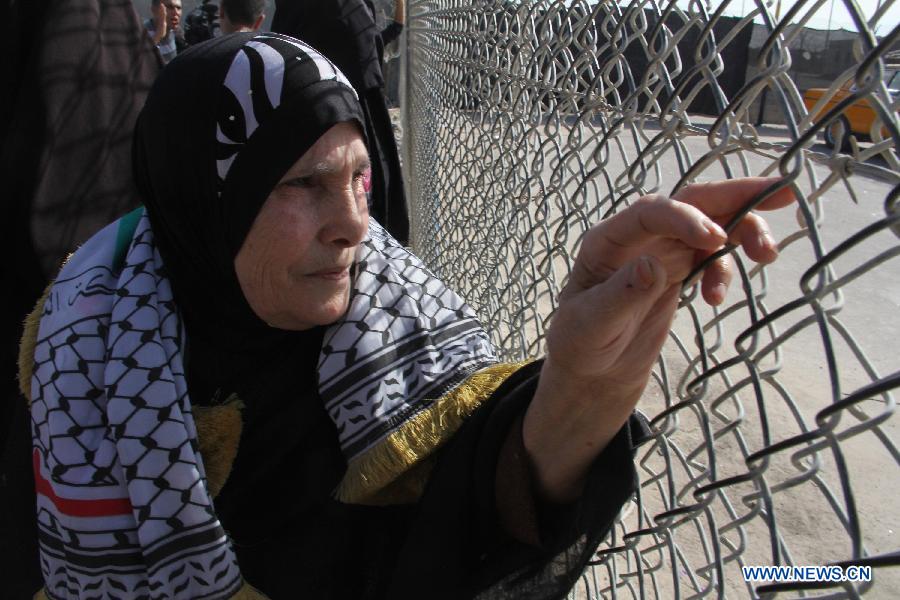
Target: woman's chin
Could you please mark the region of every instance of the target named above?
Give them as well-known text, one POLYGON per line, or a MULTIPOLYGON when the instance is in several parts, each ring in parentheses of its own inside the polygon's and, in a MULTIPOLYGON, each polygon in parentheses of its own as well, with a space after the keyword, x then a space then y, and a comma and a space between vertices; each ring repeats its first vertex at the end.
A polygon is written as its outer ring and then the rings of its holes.
POLYGON ((268 322, 271 326, 292 331, 298 331, 310 329, 315 327, 331 325, 344 317, 348 308, 348 294, 339 294, 338 296, 302 310, 295 309, 284 313, 268 322))

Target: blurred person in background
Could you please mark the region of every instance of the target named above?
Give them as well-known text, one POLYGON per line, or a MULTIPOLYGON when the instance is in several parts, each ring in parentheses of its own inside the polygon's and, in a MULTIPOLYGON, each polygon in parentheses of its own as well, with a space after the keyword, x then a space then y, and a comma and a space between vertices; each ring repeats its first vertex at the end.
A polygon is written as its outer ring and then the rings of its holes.
POLYGON ((382 69, 384 46, 400 36, 405 22, 405 0, 395 0, 394 20, 382 31, 377 30, 374 7, 370 0, 277 0, 271 30, 302 39, 332 60, 347 77, 358 93, 365 117, 365 126, 369 153, 372 160, 372 184, 370 197, 372 214, 400 243, 409 244, 409 220, 397 145, 383 90, 384 80, 382 69))
POLYGON ((151 6, 152 18, 145 21, 144 25, 157 48, 164 64, 168 63, 181 51, 185 49, 188 45, 179 29, 179 25, 181 20, 182 6, 181 0, 151 0, 151 6))
POLYGON ((223 34, 255 31, 259 30, 265 18, 266 0, 222 0, 219 6, 219 24, 223 34))
POLYGON ((4 183, 4 217, 0 221, 0 243, 7 260, 3 266, 4 308, 0 338, 0 574, 0 597, 7 599, 31 598, 36 588, 27 581, 39 579, 36 519, 33 503, 25 510, 21 491, 35 488, 29 451, 28 408, 13 382, 18 344, 22 333, 22 314, 57 272, 64 258, 110 221, 134 209, 139 203, 131 172, 131 140, 136 117, 161 66, 157 54, 131 2, 116 0, 14 0, 0 3, 0 35, 4 59, 0 64, 0 109, 5 118, 0 121, 0 176, 4 183))

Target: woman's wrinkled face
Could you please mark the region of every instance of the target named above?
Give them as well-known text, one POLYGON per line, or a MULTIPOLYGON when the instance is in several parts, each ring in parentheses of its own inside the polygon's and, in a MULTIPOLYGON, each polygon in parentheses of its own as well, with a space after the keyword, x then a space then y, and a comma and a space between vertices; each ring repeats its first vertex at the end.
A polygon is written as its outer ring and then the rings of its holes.
POLYGON ((350 275, 356 248, 366 235, 368 226, 367 190, 370 167, 367 149, 355 123, 339 123, 328 130, 285 174, 266 199, 234 261, 238 281, 250 306, 259 317, 271 326, 287 330, 301 330, 332 323, 347 311, 351 280, 350 275))

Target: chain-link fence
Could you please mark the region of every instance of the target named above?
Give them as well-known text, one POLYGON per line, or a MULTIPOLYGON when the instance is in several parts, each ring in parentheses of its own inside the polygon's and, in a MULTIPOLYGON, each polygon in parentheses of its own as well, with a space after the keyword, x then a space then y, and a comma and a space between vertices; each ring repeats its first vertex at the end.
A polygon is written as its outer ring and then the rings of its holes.
POLYGON ((414 219, 414 245, 419 254, 475 307, 505 358, 541 355, 541 341, 581 237, 589 226, 648 192, 670 193, 687 182, 779 173, 790 180, 800 202, 770 219, 782 255, 777 264, 760 269, 733 251, 740 277, 723 306, 712 310, 688 291, 640 409, 651 417, 655 435, 636 454, 641 486, 572 597, 658 598, 729 597, 897 597, 900 583, 900 529, 900 458, 893 389, 900 386, 900 249, 898 97, 888 54, 900 38, 895 1, 868 2, 865 15, 852 0, 836 3, 852 17, 852 61, 819 92, 798 89, 797 68, 836 69, 824 42, 819 60, 805 24, 835 8, 829 1, 761 2, 601 2, 482 0, 413 0, 409 7, 403 150, 414 219), (873 566, 872 582, 746 584, 740 567, 756 565, 831 565, 873 566))

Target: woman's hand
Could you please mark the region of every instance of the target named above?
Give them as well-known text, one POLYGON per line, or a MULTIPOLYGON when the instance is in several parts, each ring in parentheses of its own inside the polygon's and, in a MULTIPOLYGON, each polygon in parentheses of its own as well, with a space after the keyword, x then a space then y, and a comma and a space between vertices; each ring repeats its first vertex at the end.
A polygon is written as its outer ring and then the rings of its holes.
MULTIPOLYGON (((578 497, 588 467, 628 419, 639 399, 670 328, 683 282, 694 267, 728 242, 742 246, 748 258, 766 264, 778 257, 774 241, 769 234, 766 222, 753 212, 744 217, 727 238, 722 227, 756 195, 777 183, 778 179, 750 178, 686 186, 672 197, 646 196, 625 210, 601 222, 586 233, 570 279, 560 294, 559 305, 547 336, 547 355, 535 397, 526 414, 523 431, 525 446, 534 464, 540 489, 548 500, 562 502, 578 497)), ((715 306, 723 301, 733 273, 729 254, 713 262, 703 273, 701 287, 704 299, 715 306)), ((795 200, 790 188, 783 188, 755 208, 768 211, 786 206, 795 200)))

